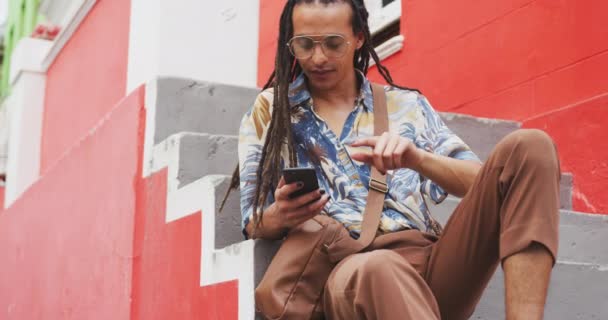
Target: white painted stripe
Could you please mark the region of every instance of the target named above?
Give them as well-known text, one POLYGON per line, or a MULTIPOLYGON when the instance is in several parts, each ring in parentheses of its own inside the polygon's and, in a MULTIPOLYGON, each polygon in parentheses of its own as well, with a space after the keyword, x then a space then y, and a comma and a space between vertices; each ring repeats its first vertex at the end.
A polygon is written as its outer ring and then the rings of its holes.
MULTIPOLYGON (((255 319, 254 288, 254 280, 255 244, 253 240, 245 241, 220 249, 215 249, 215 218, 217 213, 215 207, 216 201, 215 196, 218 185, 228 177, 221 175, 209 175, 179 188, 180 141, 183 136, 199 135, 206 136, 206 134, 194 133, 181 133, 173 135, 155 146, 153 142, 154 134, 153 119, 155 104, 146 105, 147 115, 147 125, 144 146, 144 177, 147 177, 163 169, 167 168, 167 204, 165 220, 168 223, 191 215, 197 212, 202 212, 201 227, 201 257, 200 286, 206 286, 233 280, 238 280, 238 293, 239 319, 245 320, 255 319)), ((146 104, 154 100, 150 97, 146 97, 146 104)), ((149 86, 155 86, 152 82, 149 86)))
POLYGON ((9 130, 8 139, 8 153, 6 167, 6 174, 7 178, 5 192, 4 208, 8 208, 33 184, 39 179, 40 172, 41 145, 46 75, 41 73, 23 71, 13 84, 11 94, 6 99, 4 103, 7 109, 9 130))
POLYGON ((144 138, 144 148, 142 172, 144 177, 146 177, 158 170, 154 170, 155 166, 154 161, 162 162, 155 168, 159 168, 168 166, 168 159, 162 159, 163 156, 169 154, 166 152, 162 152, 155 156, 153 155, 155 144, 155 138, 154 138, 156 126, 156 113, 158 80, 153 80, 145 85, 145 94, 144 103, 146 120, 144 138))

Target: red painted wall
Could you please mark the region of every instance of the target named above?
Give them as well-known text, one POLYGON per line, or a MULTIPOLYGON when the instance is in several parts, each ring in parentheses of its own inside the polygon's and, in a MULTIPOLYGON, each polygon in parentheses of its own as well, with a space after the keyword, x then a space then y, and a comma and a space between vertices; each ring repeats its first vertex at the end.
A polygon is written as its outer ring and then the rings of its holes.
MULTIPOLYGON (((530 127, 544 128, 539 121, 532 121, 540 116, 552 125, 550 132, 560 147, 562 161, 574 176, 575 210, 608 213, 608 198, 601 196, 602 190, 608 188, 608 176, 586 179, 592 167, 604 167, 608 165, 608 159, 599 152, 584 153, 587 157, 581 157, 580 140, 575 140, 565 132, 586 132, 587 128, 608 127, 608 118, 601 116, 602 108, 587 110, 583 102, 599 98, 608 92, 608 15, 608 2, 601 0, 522 0, 464 1, 430 0, 420 1, 402 0, 403 13, 401 33, 406 36, 405 49, 382 62, 390 69, 396 82, 421 89, 438 110, 519 121, 530 127), (568 106, 573 106, 568 112, 569 118, 579 120, 569 122, 554 113, 568 106)), ((283 3, 269 0, 261 0, 260 39, 258 85, 263 85, 272 70, 278 32, 278 22, 283 3)), ((589 129, 595 133, 583 137, 575 135, 588 146, 605 145, 608 138, 605 133, 589 129)), ((372 79, 379 80, 378 73, 373 70, 369 73, 372 79)))
POLYGON ((125 96, 126 84, 130 7, 130 0, 98 0, 93 8, 48 70, 47 78, 41 150, 41 172, 43 173, 71 147, 86 135, 93 126, 121 99, 125 96))
POLYGON ((144 131, 145 124, 144 91, 142 86, 104 116, 105 120, 49 169, 46 174, 6 211, 0 210, 0 250, 3 254, 0 276, 0 319, 102 319, 131 320, 174 319, 238 319, 238 282, 232 281, 205 287, 200 287, 201 235, 201 216, 200 212, 167 224, 165 220, 167 192, 167 170, 163 170, 146 179, 142 178, 144 131))
POLYGON ((573 203, 576 208, 588 208, 593 212, 608 212, 605 195, 602 191, 606 189, 608 177, 608 129, 606 119, 608 119, 608 93, 599 97, 574 105, 564 108, 559 111, 528 120, 523 123, 524 127, 543 129, 553 137, 557 143, 558 149, 562 154, 561 163, 563 171, 575 171, 574 184, 576 188, 573 193, 573 203), (600 142, 596 146, 588 142, 600 142), (580 126, 576 124, 585 124, 580 126))
POLYGON ((200 288, 201 236, 201 216, 200 212, 167 224, 165 220, 167 191, 167 173, 166 169, 151 176, 141 183, 137 214, 134 271, 132 320, 197 319, 211 319, 234 320, 238 319, 238 291, 237 280, 200 288))
POLYGON ((129 320, 132 279, 133 235, 136 206, 136 185, 141 176, 141 153, 143 137, 143 90, 139 89, 126 99, 109 115, 104 123, 76 146, 29 189, 5 212, 0 211, 0 251, 2 255, 0 278, 0 319, 101 319, 129 320))

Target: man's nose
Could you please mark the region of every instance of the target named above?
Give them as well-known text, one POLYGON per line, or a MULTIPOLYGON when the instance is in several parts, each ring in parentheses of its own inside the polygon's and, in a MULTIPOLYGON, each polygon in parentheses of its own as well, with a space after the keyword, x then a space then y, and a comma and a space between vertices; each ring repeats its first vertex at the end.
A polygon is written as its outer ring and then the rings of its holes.
POLYGON ((327 61, 328 59, 324 52, 323 51, 322 46, 320 43, 316 43, 313 49, 313 53, 311 58, 314 64, 321 64, 327 61))

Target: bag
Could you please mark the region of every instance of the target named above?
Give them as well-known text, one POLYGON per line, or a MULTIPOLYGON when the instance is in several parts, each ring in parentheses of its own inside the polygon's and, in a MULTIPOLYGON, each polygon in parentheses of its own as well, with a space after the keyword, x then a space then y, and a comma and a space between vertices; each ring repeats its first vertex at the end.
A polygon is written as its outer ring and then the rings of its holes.
POLYGON ((338 261, 332 261, 329 256, 328 248, 332 246, 337 238, 351 238, 346 229, 338 222, 332 218, 319 215, 290 230, 279 250, 274 257, 255 292, 256 309, 267 319, 322 319, 322 309, 319 304, 324 286, 332 270, 338 261))
MULTIPOLYGON (((323 319, 323 311, 320 304, 325 284, 334 266, 345 257, 365 249, 374 240, 379 223, 387 188, 385 175, 381 175, 374 166, 371 166, 371 174, 368 197, 364 213, 361 236, 355 241, 343 225, 332 218, 319 215, 290 230, 286 238, 271 262, 264 276, 255 291, 256 310, 265 318, 274 320, 289 319, 323 319)), ((373 83, 374 109, 374 135, 378 136, 388 130, 388 119, 385 93, 382 86, 373 83)))

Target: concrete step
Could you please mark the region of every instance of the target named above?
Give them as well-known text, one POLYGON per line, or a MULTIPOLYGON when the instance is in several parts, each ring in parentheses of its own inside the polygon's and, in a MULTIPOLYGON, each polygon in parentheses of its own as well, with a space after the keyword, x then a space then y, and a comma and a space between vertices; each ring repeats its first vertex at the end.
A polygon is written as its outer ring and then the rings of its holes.
MULTIPOLYGON (((184 132, 188 132, 224 136, 238 136, 238 130, 242 116, 248 111, 259 91, 258 89, 241 87, 176 78, 159 78, 148 84, 146 92, 146 103, 148 115, 147 123, 151 124, 147 128, 150 144, 150 149, 166 140, 172 135, 184 132)), ((482 160, 485 160, 497 142, 507 134, 519 128, 520 124, 516 122, 474 117, 451 113, 439 113, 448 127, 466 141, 482 160)), ((572 209, 572 177, 568 174, 564 174, 561 181, 561 209, 572 209)), ((232 163, 236 164, 236 158, 231 163, 229 159, 221 164, 227 166, 226 170, 232 170, 232 163)), ((202 172, 200 167, 196 169, 196 162, 192 162, 195 166, 189 166, 195 171, 202 172)), ((199 159, 198 155, 193 155, 194 159, 199 159)))
MULTIPOLYGON (((592 214, 587 214, 579 213, 567 210, 560 210, 560 231, 559 254, 558 259, 571 262, 584 263, 595 265, 608 266, 608 248, 606 245, 608 242, 608 215, 592 214)), ((444 225, 458 204, 460 200, 453 197, 448 197, 444 202, 439 205, 434 205, 430 202, 427 202, 433 215, 438 221, 444 225)))
MULTIPOLYGON (((146 141, 145 171, 153 172, 173 161, 172 185, 177 189, 187 189, 212 175, 220 175, 214 183, 215 213, 229 183, 229 177, 237 163, 236 150, 239 121, 258 93, 258 89, 250 89, 179 79, 159 79, 148 85, 146 98, 147 118, 146 141)), ((552 280, 547 319, 591 319, 608 318, 608 310, 596 300, 607 298, 605 282, 608 265, 608 250, 600 245, 608 242, 608 216, 581 214, 567 210, 561 210, 559 260, 552 280)), ((214 228, 214 247, 221 252, 220 256, 253 248, 255 284, 257 284, 281 242, 265 241, 243 242, 240 223, 239 190, 231 195, 223 212, 217 214, 213 220, 214 228)), ((517 123, 491 120, 451 114, 442 114, 444 121, 472 147, 484 160, 496 142, 505 135, 519 127, 517 123)), ((490 284, 475 315, 479 319, 505 318, 502 308, 502 276, 499 271, 490 284)), ((441 205, 431 209, 439 220, 445 222, 457 204, 459 199, 449 198, 441 205)), ((571 209, 571 192, 572 178, 566 174, 561 180, 562 208, 571 209)))
MULTIPOLYGON (((608 246, 608 215, 584 214, 566 210, 560 210, 559 244, 558 261, 552 275, 545 317, 547 319, 608 319, 608 305, 602 302, 608 300, 608 246)), ((502 270, 498 268, 471 319, 493 319, 504 318, 504 276, 502 270)), ((443 224, 447 222, 451 214, 459 203, 459 199, 450 197, 439 205, 431 205, 431 210, 436 218, 443 224)))
MULTIPOLYGON (((158 155, 170 148, 176 150, 175 160, 178 164, 176 184, 180 188, 200 179, 207 175, 224 175, 228 177, 234 170, 236 163, 236 151, 237 138, 233 136, 192 133, 181 133, 172 136, 155 147, 157 154, 154 158, 156 162, 151 164, 155 167, 165 166, 170 160, 158 155)), ((599 244, 608 242, 608 235, 605 230, 608 216, 598 215, 585 215, 562 209, 560 249, 566 260, 590 263, 608 263, 608 261, 599 261, 600 257, 608 257, 608 251, 604 250, 599 244)), ((239 242, 243 240, 240 228, 240 214, 239 195, 238 190, 233 192, 223 213, 216 220, 218 231, 216 235, 216 248, 221 248, 239 242)), ((441 205, 437 206, 428 201, 433 214, 442 224, 446 222, 460 200, 449 196, 441 205)), ((223 195, 217 194, 218 199, 223 199, 223 195)), ((221 184, 222 188, 227 181, 221 184)))
MULTIPOLYGON (((561 218, 560 227, 560 247, 557 264, 552 275, 545 319, 608 319, 608 305, 601 303, 608 299, 608 252, 606 245, 608 241, 608 216, 582 214, 560 209, 561 218)), ((498 268, 471 319, 504 319, 504 278, 502 270, 498 268)), ((218 214, 216 221, 216 245, 229 245, 239 238, 235 234, 240 234, 239 210, 238 191, 229 199, 223 212, 218 214)), ((255 240, 254 270, 256 286, 259 282, 266 269, 282 242, 278 241, 255 240)), ((433 211, 444 224, 457 203, 457 199, 449 198, 441 205, 433 207, 433 211)), ((216 189, 217 209, 229 184, 228 176, 216 189)))
MULTIPOLYGON (((608 285, 608 267, 588 264, 563 262, 559 261, 553 270, 544 318, 549 319, 583 319, 587 320, 594 319, 608 319, 608 285)), ((495 320, 494 319, 505 319, 504 298, 504 275, 500 267, 489 284, 471 319, 495 320)))

